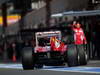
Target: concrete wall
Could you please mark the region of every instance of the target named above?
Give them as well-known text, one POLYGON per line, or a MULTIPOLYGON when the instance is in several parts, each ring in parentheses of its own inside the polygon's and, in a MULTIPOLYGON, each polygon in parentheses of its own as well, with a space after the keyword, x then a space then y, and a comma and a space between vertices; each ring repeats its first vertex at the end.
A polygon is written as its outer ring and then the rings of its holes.
POLYGON ((73 9, 71 10, 79 10, 83 9, 87 7, 88 3, 89 0, 68 0, 68 5, 67 9, 69 10, 73 9))
POLYGON ((11 25, 6 28, 6 35, 13 35, 18 33, 19 29, 19 22, 16 23, 11 25))
MULTIPOLYGON (((65 12, 63 11, 77 10, 81 10, 87 7, 88 0, 52 0, 51 4, 51 8, 52 14, 54 13, 65 12)), ((37 28, 39 23, 44 22, 46 18, 46 16, 45 5, 44 7, 39 9, 40 10, 33 11, 27 14, 24 19, 24 24, 25 24, 24 28, 34 28, 32 27, 37 28)), ((14 33, 15 31, 15 33, 20 29, 18 28, 17 28, 19 24, 15 24, 15 26, 8 27, 7 30, 8 31, 12 33, 14 33)))
MULTIPOLYGON (((57 13, 71 10, 81 10, 87 7, 88 0, 52 0, 51 4, 51 8, 52 14, 55 13, 57 13)), ((46 15, 45 7, 44 7, 40 9, 32 12, 28 14, 25 18, 25 22, 26 28, 28 25, 29 29, 31 27, 36 27, 35 24, 37 25, 38 24, 41 22, 44 22, 46 15)))

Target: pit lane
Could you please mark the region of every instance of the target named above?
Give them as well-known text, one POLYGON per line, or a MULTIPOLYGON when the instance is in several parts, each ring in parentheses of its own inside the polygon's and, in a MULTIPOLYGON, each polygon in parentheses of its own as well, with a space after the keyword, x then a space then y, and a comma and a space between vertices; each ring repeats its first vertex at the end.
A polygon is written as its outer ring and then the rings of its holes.
POLYGON ((0 75, 100 75, 100 61, 98 60, 93 61, 95 60, 90 60, 92 61, 88 61, 90 62, 85 66, 70 67, 67 67, 67 65, 65 66, 44 66, 42 69, 28 70, 27 71, 22 69, 22 65, 19 63, 8 63, 10 64, 7 63, 3 64, 5 63, 1 63, 0 66, 0 75))

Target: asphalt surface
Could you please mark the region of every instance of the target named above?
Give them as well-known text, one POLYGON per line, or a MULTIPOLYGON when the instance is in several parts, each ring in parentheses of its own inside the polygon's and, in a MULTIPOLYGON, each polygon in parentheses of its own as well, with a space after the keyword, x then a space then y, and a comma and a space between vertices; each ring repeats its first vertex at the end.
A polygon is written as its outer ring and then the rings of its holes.
POLYGON ((24 70, 22 69, 22 65, 20 63, 16 63, 12 64, 12 63, 7 64, 6 62, 6 64, 2 63, 0 65, 0 75, 100 75, 100 60, 94 60, 96 61, 92 60, 94 61, 89 61, 89 63, 85 66, 71 67, 69 67, 65 66, 67 67, 63 66, 56 67, 54 66, 46 66, 42 69, 28 70, 24 70))

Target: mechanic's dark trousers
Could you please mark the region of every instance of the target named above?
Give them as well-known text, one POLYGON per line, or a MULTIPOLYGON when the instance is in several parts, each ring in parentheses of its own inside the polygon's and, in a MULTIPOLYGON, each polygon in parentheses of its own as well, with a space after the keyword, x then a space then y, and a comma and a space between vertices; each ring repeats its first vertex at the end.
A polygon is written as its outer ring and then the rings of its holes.
POLYGON ((100 59, 100 43, 98 41, 95 45, 95 49, 97 54, 98 59, 100 59))

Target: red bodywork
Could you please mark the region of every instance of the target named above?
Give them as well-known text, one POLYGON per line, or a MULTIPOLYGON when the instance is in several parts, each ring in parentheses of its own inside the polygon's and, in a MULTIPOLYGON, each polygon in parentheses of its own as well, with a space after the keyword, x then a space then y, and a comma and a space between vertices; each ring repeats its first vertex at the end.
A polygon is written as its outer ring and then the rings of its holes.
POLYGON ((65 43, 62 43, 58 46, 60 47, 57 47, 54 45, 42 47, 40 46, 35 47, 35 53, 42 52, 57 51, 58 51, 62 53, 63 53, 68 50, 67 47, 68 46, 63 44, 65 43))
POLYGON ((62 53, 66 51, 67 49, 67 45, 66 45, 55 37, 53 37, 53 39, 52 37, 50 41, 51 45, 51 50, 56 51, 58 51, 62 53))

